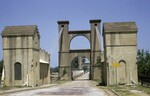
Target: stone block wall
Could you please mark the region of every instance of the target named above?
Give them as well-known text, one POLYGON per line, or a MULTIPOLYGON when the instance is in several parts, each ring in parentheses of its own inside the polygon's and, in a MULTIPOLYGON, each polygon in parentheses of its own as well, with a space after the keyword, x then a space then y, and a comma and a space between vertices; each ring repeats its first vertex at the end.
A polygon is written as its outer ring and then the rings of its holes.
POLYGON ((50 54, 48 54, 45 50, 41 49, 40 52, 40 85, 45 84, 51 83, 50 82, 50 54))
MULTIPOLYGON (((31 86, 35 86, 40 85, 40 63, 40 38, 37 26, 35 25, 29 25, 27 26, 6 26, 3 31, 1 35, 2 35, 3 45, 3 50, 4 68, 4 85, 9 86, 26 86, 24 85, 31 86)), ((43 59, 49 61, 49 55, 47 55, 46 59, 43 59)))
POLYGON ((104 23, 103 29, 104 43, 104 55, 105 63, 105 72, 107 73, 105 78, 105 82, 107 85, 118 84, 130 84, 134 83, 136 84, 138 83, 137 76, 137 67, 136 63, 137 49, 137 28, 135 22, 117 22, 113 23, 104 23))

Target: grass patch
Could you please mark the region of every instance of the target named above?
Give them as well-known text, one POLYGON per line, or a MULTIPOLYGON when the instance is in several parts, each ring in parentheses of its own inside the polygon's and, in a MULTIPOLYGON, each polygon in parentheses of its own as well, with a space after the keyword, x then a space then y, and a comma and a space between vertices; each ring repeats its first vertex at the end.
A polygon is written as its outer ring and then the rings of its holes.
POLYGON ((114 91, 122 96, 135 96, 137 95, 133 93, 128 90, 130 89, 124 86, 114 85, 110 85, 112 86, 108 86, 109 88, 114 90, 114 91))
POLYGON ((145 94, 150 95, 150 87, 143 86, 139 85, 115 85, 103 86, 99 85, 99 81, 92 81, 93 84, 96 85, 101 89, 105 90, 112 89, 113 90, 121 96, 144 96, 145 94), (142 91, 140 94, 132 91, 130 90, 142 91))
POLYGON ((150 95, 150 87, 146 87, 138 85, 131 86, 123 85, 110 85, 112 86, 107 86, 112 89, 116 92, 122 96, 137 96, 138 93, 134 93, 129 90, 133 90, 142 91, 144 95, 145 93, 149 95, 150 95))
POLYGON ((132 87, 134 86, 129 86, 130 90, 135 90, 142 91, 148 94, 149 96, 150 94, 150 87, 143 86, 139 85, 136 86, 132 87))
POLYGON ((19 88, 27 88, 32 86, 5 86, 2 88, 0 88, 0 90, 9 90, 19 88))
POLYGON ((10 90, 12 87, 3 86, 5 87, 1 88, 1 90, 10 90))

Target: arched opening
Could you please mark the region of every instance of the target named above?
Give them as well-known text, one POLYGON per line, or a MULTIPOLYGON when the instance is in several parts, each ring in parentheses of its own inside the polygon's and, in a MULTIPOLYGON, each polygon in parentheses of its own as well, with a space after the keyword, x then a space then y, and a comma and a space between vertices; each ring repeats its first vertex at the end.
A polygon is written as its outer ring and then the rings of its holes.
POLYGON ((73 59, 71 63, 71 75, 72 73, 71 77, 72 75, 72 80, 78 79, 76 80, 83 79, 81 80, 86 79, 90 79, 90 75, 89 77, 90 73, 90 62, 86 57, 80 56, 78 56, 74 58, 73 59))
POLYGON ((14 64, 14 76, 15 80, 22 80, 22 69, 21 71, 22 67, 21 69, 21 63, 17 62, 14 64))
POLYGON ((75 36, 70 42, 70 50, 74 50, 83 49, 90 49, 90 43, 88 39, 84 36, 75 36))
POLYGON ((126 82, 127 75, 126 64, 125 60, 121 60, 118 62, 120 65, 120 67, 118 67, 118 80, 119 84, 125 84, 126 82))

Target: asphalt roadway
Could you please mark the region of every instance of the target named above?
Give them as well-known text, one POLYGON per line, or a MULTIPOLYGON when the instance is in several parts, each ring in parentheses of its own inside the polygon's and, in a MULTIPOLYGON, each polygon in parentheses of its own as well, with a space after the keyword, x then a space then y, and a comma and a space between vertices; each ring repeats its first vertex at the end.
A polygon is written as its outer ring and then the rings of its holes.
POLYGON ((60 85, 47 88, 38 89, 34 90, 23 91, 11 93, 5 94, 0 96, 107 96, 107 94, 102 90, 98 88, 93 84, 92 83, 90 80, 86 80, 87 77, 88 79, 89 73, 85 73, 87 74, 84 74, 77 79, 77 80, 63 84, 60 85))

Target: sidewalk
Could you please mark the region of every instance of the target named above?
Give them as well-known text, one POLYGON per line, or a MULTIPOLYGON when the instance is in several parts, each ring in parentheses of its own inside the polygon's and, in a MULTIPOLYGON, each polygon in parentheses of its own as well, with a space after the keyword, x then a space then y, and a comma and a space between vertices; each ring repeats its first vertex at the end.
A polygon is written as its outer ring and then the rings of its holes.
POLYGON ((5 94, 17 92, 31 90, 39 89, 51 87, 58 85, 59 84, 45 84, 47 85, 43 85, 35 87, 26 87, 18 88, 14 88, 7 90, 4 89, 0 90, 0 95, 5 94))

